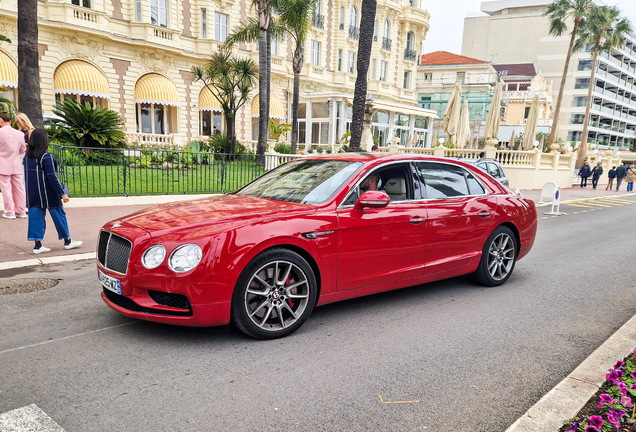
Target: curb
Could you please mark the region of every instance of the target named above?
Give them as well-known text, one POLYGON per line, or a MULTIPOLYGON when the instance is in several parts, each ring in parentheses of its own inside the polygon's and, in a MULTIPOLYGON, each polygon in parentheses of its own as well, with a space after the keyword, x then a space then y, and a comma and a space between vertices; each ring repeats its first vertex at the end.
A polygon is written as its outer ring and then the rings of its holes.
POLYGON ((621 360, 632 352, 636 346, 636 316, 634 316, 597 349, 562 381, 545 395, 521 417, 508 428, 505 432, 519 432, 556 431, 563 426, 565 420, 572 419, 598 390, 605 381, 605 375, 609 369, 613 367, 617 360, 621 360))
POLYGON ((41 265, 54 264, 81 260, 96 259, 96 253, 94 252, 88 253, 78 254, 47 257, 32 259, 0 263, 0 270, 4 270, 20 268, 41 265))

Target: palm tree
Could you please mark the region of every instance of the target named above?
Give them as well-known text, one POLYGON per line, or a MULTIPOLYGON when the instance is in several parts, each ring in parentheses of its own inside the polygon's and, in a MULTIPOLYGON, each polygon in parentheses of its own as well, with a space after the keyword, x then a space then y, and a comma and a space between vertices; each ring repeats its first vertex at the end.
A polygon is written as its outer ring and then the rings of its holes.
MULTIPOLYGON (((271 5, 273 10, 278 13, 280 18, 271 20, 269 30, 272 37, 280 37, 287 33, 293 38, 295 45, 293 56, 294 86, 292 105, 292 153, 296 153, 298 142, 298 114, 300 83, 300 76, 304 62, 303 51, 304 43, 313 19, 315 0, 272 0, 271 5)), ((243 26, 236 28, 228 38, 226 44, 233 44, 241 42, 253 42, 257 40, 259 35, 259 29, 257 20, 248 18, 243 26)))
POLYGON ((271 36, 269 32, 271 17, 271 10, 269 0, 253 0, 257 9, 259 29, 259 65, 260 69, 259 74, 259 134, 257 148, 257 154, 262 155, 265 153, 268 134, 269 108, 269 99, 271 49, 270 42, 271 36))
POLYGON ((581 22, 587 15, 593 4, 593 0, 558 0, 548 5, 543 15, 548 17, 550 21, 550 34, 554 36, 561 36, 567 29, 567 25, 566 20, 573 19, 573 26, 569 45, 556 104, 553 116, 553 122, 548 145, 551 145, 556 139, 556 135, 565 85, 571 57, 574 51, 574 44, 581 22))
POLYGON ((375 17, 376 13, 377 0, 363 0, 361 7, 360 27, 357 66, 357 76, 355 86, 352 115, 351 130, 351 135, 349 151, 354 152, 359 150, 361 141, 366 103, 367 91, 367 75, 369 67, 373 38, 375 17))
POLYGON ((235 153, 236 132, 235 127, 236 112, 246 103, 250 92, 255 87, 258 68, 255 62, 250 59, 244 59, 233 55, 230 49, 223 48, 212 54, 205 67, 193 67, 192 71, 194 75, 193 82, 201 81, 212 93, 222 107, 225 117, 227 137, 226 153, 231 154, 235 153))
POLYGON ((38 0, 20 0, 18 3, 18 23, 17 27, 18 39, 18 77, 19 87, 18 104, 21 111, 27 114, 35 127, 42 127, 43 123, 40 93, 39 58, 38 45, 38 21, 37 16, 38 0))
POLYGON ((590 79, 582 135, 576 165, 577 168, 583 165, 587 150, 588 126, 592 101, 592 90, 595 86, 595 74, 598 56, 599 52, 609 52, 613 49, 624 47, 626 35, 632 32, 632 27, 628 19, 624 18, 620 19, 620 10, 614 6, 594 6, 591 10, 589 15, 575 44, 575 50, 579 50, 587 44, 594 47, 590 79))

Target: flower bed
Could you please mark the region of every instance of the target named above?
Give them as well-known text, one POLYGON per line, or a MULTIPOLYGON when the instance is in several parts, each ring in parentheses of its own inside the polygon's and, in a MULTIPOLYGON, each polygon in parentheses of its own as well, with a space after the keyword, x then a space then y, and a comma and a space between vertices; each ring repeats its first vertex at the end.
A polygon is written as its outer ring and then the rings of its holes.
POLYGON ((619 360, 606 375, 606 381, 597 392, 579 412, 575 418, 565 421, 559 432, 636 432, 636 373, 636 365, 635 361, 636 351, 634 351, 623 360, 619 360))

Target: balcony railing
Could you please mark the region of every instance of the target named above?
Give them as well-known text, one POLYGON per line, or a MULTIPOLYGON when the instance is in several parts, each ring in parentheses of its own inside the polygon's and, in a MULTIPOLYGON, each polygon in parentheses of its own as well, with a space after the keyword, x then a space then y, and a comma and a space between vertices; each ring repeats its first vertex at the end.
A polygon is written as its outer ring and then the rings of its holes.
POLYGON ((416 61, 417 59, 417 55, 416 51, 406 48, 404 54, 404 59, 410 61, 416 61))
POLYGON ((340 23, 339 26, 339 30, 344 30, 344 23, 340 23))
POLYGON ((391 48, 392 40, 388 38, 384 37, 382 39, 382 49, 384 50, 391 51, 391 48))
POLYGON ((349 38, 357 40, 359 39, 359 28, 351 25, 349 27, 349 38))
POLYGON ((314 15, 313 18, 313 26, 320 29, 324 29, 324 15, 314 15))

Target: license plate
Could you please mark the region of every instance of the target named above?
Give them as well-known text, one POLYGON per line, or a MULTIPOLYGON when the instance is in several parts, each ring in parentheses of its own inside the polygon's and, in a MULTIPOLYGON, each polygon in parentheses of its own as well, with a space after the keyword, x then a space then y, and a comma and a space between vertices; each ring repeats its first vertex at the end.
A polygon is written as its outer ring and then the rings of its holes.
POLYGON ((103 287, 109 290, 118 294, 121 294, 121 288, 120 281, 105 274, 98 270, 98 276, 101 283, 103 287))

